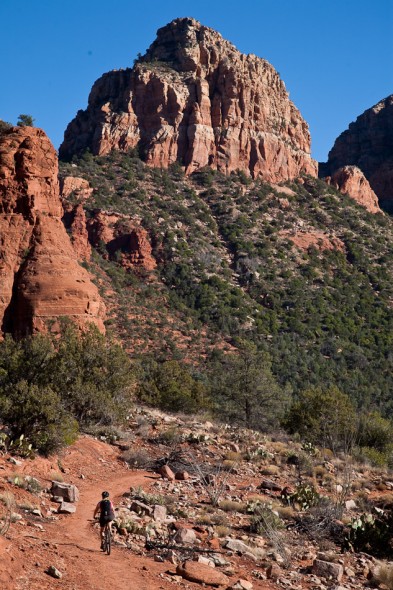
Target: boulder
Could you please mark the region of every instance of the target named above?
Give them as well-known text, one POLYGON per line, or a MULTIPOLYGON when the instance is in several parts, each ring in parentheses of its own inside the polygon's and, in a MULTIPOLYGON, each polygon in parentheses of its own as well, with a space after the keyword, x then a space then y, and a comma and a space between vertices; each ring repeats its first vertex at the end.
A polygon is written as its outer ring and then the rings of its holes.
POLYGON ((167 465, 164 465, 160 468, 159 473, 162 477, 162 478, 167 479, 171 481, 174 481, 175 477, 174 473, 171 468, 167 465))
POLYGON ((48 568, 46 571, 47 574, 52 577, 57 579, 61 579, 62 578, 62 574, 61 573, 55 566, 52 565, 48 567, 48 568))
POLYGON ((343 565, 329 561, 324 561, 317 559, 313 562, 312 573, 317 576, 322 578, 331 579, 335 581, 340 582, 343 575, 343 565))
POLYGON ((152 516, 154 521, 156 521, 161 522, 166 520, 167 516, 167 509, 165 506, 159 505, 154 505, 153 507, 152 516))
POLYGON ((229 589, 227 590, 251 590, 253 589, 253 585, 250 581, 242 579, 239 579, 235 584, 231 585, 229 589))
POLYGON ((153 512, 153 508, 137 500, 134 500, 131 504, 129 510, 136 513, 139 515, 144 515, 151 516, 153 512))
POLYGON ((70 514, 75 513, 76 511, 76 506, 72 503, 63 501, 59 506, 58 511, 59 513, 70 514))
POLYGON ((227 587, 229 583, 229 578, 225 575, 217 570, 207 565, 197 562, 187 561, 182 564, 177 566, 176 573, 188 581, 215 587, 227 587))
POLYGON ((175 472, 175 479, 181 481, 185 481, 189 479, 190 477, 189 473, 186 471, 175 472))
POLYGON ((79 501, 79 490, 75 485, 62 482, 52 481, 52 483, 50 491, 53 497, 62 498, 66 502, 71 502, 71 503, 79 501))
POLYGON ((197 538, 195 531, 193 529, 185 528, 184 529, 183 527, 178 529, 174 537, 174 541, 179 544, 194 544, 197 538))

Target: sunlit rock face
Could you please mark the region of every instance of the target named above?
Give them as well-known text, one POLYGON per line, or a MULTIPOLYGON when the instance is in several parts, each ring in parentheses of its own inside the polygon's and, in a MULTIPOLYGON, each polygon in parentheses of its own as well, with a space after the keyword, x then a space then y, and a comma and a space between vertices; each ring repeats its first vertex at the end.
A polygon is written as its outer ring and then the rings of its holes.
POLYGON ((45 330, 54 325, 61 316, 68 316, 81 328, 88 322, 93 322, 103 331, 104 305, 87 271, 78 264, 77 257, 61 219, 63 212, 59 195, 57 155, 50 141, 41 129, 29 127, 14 127, 0 136, 0 323, 1 333, 9 332, 19 335, 45 330))
POLYGON ((273 182, 294 178, 303 173, 317 176, 317 164, 310 157, 310 136, 307 124, 289 98, 284 84, 273 67, 266 61, 253 55, 244 55, 215 31, 190 18, 176 19, 158 31, 156 40, 133 68, 105 73, 92 87, 87 110, 78 112, 76 117, 68 126, 59 156, 67 160, 89 148, 93 154, 105 154, 113 150, 127 150, 136 146, 148 165, 165 168, 176 161, 180 162, 188 174, 208 165, 225 173, 240 169, 248 174, 273 182))

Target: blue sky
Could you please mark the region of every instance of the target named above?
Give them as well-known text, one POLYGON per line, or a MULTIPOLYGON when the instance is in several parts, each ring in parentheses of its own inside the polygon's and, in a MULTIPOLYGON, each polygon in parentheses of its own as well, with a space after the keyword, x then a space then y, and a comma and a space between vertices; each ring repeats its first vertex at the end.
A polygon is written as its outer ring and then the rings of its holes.
POLYGON ((0 118, 14 124, 21 113, 32 114, 38 127, 43 127, 57 149, 62 140, 64 130, 77 111, 86 107, 89 92, 94 81, 108 70, 131 66, 138 52, 143 54, 154 38, 157 29, 179 16, 192 16, 206 25, 214 28, 244 53, 253 53, 268 60, 281 75, 293 101, 309 124, 312 137, 312 154, 317 160, 324 161, 336 138, 359 114, 393 92, 393 1, 389 0, 201 0, 151 0, 145 1, 105 0, 0 0, 0 63, 2 78, 0 97, 0 118))

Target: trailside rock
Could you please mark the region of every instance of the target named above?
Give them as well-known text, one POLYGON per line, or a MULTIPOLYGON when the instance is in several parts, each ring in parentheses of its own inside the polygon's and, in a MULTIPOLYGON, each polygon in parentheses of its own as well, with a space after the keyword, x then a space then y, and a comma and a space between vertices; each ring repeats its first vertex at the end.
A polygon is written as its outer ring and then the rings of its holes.
POLYGON ((52 484, 50 490, 52 496, 57 497, 61 497, 65 502, 69 502, 71 503, 79 501, 79 490, 75 485, 56 481, 52 481, 52 484))
POLYGON ((137 146, 149 165, 166 168, 175 161, 180 162, 189 174, 208 165, 225 173, 240 169, 253 176, 276 182, 296 177, 303 173, 317 176, 317 164, 310 157, 310 136, 307 124, 289 98, 285 86, 275 69, 266 61, 251 54, 244 55, 218 33, 191 18, 179 18, 158 30, 156 39, 145 54, 132 69, 116 70, 103 75, 94 85, 90 93, 87 110, 79 112, 68 126, 59 152, 62 159, 69 159, 89 148, 93 154, 105 154, 113 150, 128 150, 137 146))
POLYGON ((73 504, 72 503, 63 501, 60 505, 57 512, 67 514, 71 514, 76 512, 76 506, 73 504))
POLYGON ((328 561, 324 561, 316 559, 313 564, 312 573, 317 576, 325 578, 330 578, 336 581, 340 582, 343 575, 343 569, 342 565, 328 561))
POLYGON ((196 535, 195 531, 193 529, 185 528, 179 528, 176 533, 174 537, 174 541, 179 544, 191 544, 195 543, 197 538, 196 535))
POLYGON ((62 316, 70 317, 80 328, 92 321, 104 332, 103 320, 105 309, 97 288, 92 282, 87 271, 78 264, 76 255, 61 220, 63 212, 59 196, 57 155, 52 145, 42 129, 28 127, 13 127, 0 135, 0 333, 10 332, 17 335, 46 330, 49 323, 53 324, 62 316))
POLYGON ((61 579, 62 578, 62 574, 61 573, 55 566, 52 565, 47 568, 46 573, 52 577, 57 579, 61 579))
POLYGON ((382 100, 359 116, 336 140, 332 149, 329 153, 327 164, 321 164, 320 176, 331 176, 341 167, 351 165, 357 166, 363 172, 371 187, 378 197, 381 206, 391 207, 393 198, 393 94, 382 100))
POLYGON ((171 468, 167 465, 163 465, 159 470, 159 474, 161 475, 163 479, 167 479, 170 481, 174 481, 175 477, 174 473, 171 468))
POLYGON ((216 587, 228 586, 229 582, 229 578, 225 575, 217 570, 207 565, 201 563, 199 562, 187 561, 182 564, 177 566, 176 573, 189 581, 216 587))
POLYGON ((345 166, 335 171, 332 176, 325 179, 327 182, 342 192, 347 194, 365 208, 371 213, 380 213, 381 211, 378 202, 378 197, 372 189, 368 181, 361 170, 355 166, 345 166))

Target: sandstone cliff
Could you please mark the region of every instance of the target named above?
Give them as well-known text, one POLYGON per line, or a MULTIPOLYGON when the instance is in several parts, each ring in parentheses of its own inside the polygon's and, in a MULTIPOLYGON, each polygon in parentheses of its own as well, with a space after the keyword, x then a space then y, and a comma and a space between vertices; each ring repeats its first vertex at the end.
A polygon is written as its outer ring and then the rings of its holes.
POLYGON ((371 187, 368 181, 361 170, 355 166, 345 166, 335 171, 331 177, 326 177, 325 180, 330 184, 342 192, 347 194, 370 212, 373 213, 381 213, 377 196, 371 187))
POLYGON ((76 117, 68 126, 60 152, 60 158, 67 159, 89 148, 94 154, 106 154, 113 149, 126 150, 137 146, 148 164, 157 167, 167 167, 175 161, 181 162, 188 174, 207 165, 226 173, 240 168, 255 177, 275 182, 293 178, 304 172, 316 176, 317 164, 310 158, 310 136, 307 125, 289 98, 284 85, 275 69, 266 61, 255 56, 242 54, 218 33, 189 18, 180 18, 159 30, 155 41, 133 68, 105 73, 92 87, 87 110, 78 112, 76 117))
POLYGON ((95 322, 102 331, 104 307, 96 287, 91 281, 88 272, 78 264, 75 253, 61 220, 62 210, 59 196, 57 155, 48 138, 42 130, 29 127, 14 127, 0 136, 0 333, 11 332, 19 335, 46 329, 48 322, 53 322, 61 316, 68 316, 81 326, 87 322, 95 322))
POLYGON ((390 209, 393 207, 393 95, 390 95, 358 117, 356 121, 350 124, 348 129, 341 134, 336 140, 334 146, 330 152, 327 163, 321 166, 321 175, 331 175, 340 168, 347 165, 354 165, 360 168, 366 177, 382 205, 390 209))

